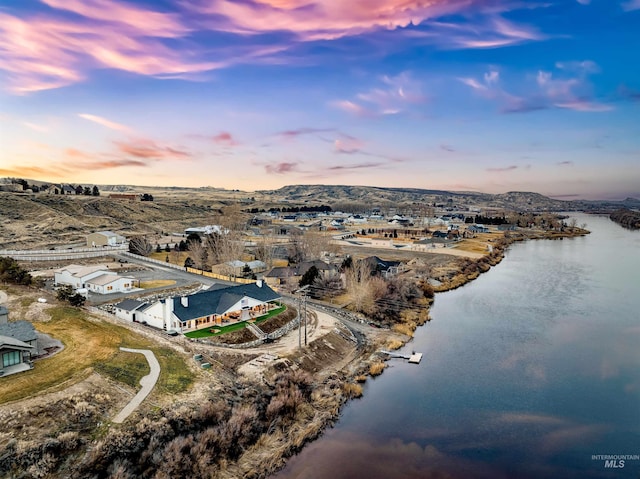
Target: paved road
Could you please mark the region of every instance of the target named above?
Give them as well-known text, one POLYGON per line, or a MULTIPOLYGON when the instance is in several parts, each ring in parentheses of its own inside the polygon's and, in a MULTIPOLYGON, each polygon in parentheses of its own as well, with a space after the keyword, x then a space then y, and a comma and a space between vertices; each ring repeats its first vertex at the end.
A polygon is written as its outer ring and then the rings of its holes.
POLYGON ((153 352, 149 350, 133 349, 120 347, 120 350, 125 352, 138 353, 145 355, 150 367, 150 373, 139 380, 142 388, 113 420, 114 423, 121 423, 125 421, 130 414, 134 412, 148 395, 151 393, 160 375, 160 366, 158 361, 153 352))

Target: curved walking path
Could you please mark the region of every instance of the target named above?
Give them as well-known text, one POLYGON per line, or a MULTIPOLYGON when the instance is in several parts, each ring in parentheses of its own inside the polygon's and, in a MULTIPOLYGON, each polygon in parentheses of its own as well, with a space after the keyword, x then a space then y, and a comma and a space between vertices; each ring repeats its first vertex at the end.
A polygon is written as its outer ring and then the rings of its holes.
POLYGON ((149 350, 133 349, 120 347, 120 351, 135 353, 139 353, 145 356, 150 367, 150 374, 143 377, 140 380, 141 389, 113 420, 114 423, 122 423, 132 413, 136 410, 143 401, 152 391, 160 375, 160 366, 158 361, 153 352, 149 350))

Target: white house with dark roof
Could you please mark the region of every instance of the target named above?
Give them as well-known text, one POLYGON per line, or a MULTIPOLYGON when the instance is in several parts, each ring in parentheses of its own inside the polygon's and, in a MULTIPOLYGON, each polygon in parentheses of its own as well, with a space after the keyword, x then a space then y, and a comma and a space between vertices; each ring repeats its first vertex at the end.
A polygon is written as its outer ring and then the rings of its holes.
POLYGON ((115 305, 115 315, 120 319, 133 322, 139 322, 135 313, 139 310, 143 310, 150 305, 148 303, 135 300, 131 299, 125 299, 125 300, 115 305))
POLYGON ((220 288, 218 285, 214 288, 187 296, 164 299, 146 306, 123 302, 116 306, 116 310, 120 309, 119 317, 132 320, 135 311, 135 320, 165 330, 173 330, 185 332, 226 324, 234 323, 260 317, 276 307, 273 303, 282 297, 261 280, 255 283, 245 284, 220 288))

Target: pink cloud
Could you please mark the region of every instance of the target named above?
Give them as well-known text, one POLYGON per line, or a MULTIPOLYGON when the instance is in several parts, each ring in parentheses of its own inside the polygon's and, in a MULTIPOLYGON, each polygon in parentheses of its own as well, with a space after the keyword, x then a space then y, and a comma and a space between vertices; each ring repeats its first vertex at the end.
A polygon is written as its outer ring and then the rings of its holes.
POLYGON ((151 159, 180 160, 191 158, 192 155, 188 152, 180 150, 167 146, 159 145, 151 140, 142 139, 138 140, 125 142, 114 142, 120 152, 133 157, 147 159, 151 159))
POLYGON ((326 128, 300 128, 293 130, 286 130, 279 133, 278 134, 281 138, 289 140, 302 136, 307 135, 321 133, 325 133, 334 132, 336 129, 326 128))
POLYGON ((470 2, 454 0, 433 0, 426 2, 415 0, 353 0, 349 2, 309 0, 259 0, 252 2, 239 2, 231 0, 221 0, 214 2, 207 1, 189 2, 188 7, 215 20, 213 28, 239 34, 253 34, 278 31, 290 32, 302 41, 329 40, 365 33, 373 30, 384 29, 391 30, 421 23, 427 19, 455 12, 468 5, 470 2))
POLYGON ((213 137, 212 140, 217 144, 228 146, 236 146, 239 144, 234 138, 231 133, 223 131, 213 137))
POLYGON ((343 135, 342 138, 339 138, 334 141, 334 151, 337 153, 348 154, 352 154, 360 152, 363 145, 363 142, 351 136, 343 135))
POLYGON ((227 65, 221 62, 199 61, 188 51, 168 47, 157 39, 169 37, 179 39, 188 32, 188 28, 180 26, 174 18, 151 11, 145 11, 109 0, 92 0, 88 2, 47 0, 52 7, 64 7, 89 18, 82 21, 71 21, 53 16, 36 15, 23 19, 0 12, 0 67, 8 72, 9 88, 16 93, 26 93, 65 86, 85 80, 90 69, 107 67, 147 75, 183 75, 215 69, 227 65))
POLYGON ((119 24, 129 27, 135 31, 145 31, 149 36, 175 38, 191 32, 189 28, 183 25, 176 14, 156 12, 112 0, 39 0, 43 3, 55 9, 67 10, 90 19, 119 24))
POLYGON ((298 162, 280 162, 278 163, 265 165, 265 169, 268 174, 284 174, 293 172, 297 171, 298 167, 298 162))

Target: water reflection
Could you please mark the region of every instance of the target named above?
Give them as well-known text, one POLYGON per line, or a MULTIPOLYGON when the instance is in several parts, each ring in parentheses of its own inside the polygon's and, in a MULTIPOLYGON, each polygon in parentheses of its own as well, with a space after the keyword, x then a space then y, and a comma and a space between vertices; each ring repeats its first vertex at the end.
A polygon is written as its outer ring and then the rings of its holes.
POLYGON ((585 218, 593 232, 589 237, 560 241, 536 241, 513 246, 500 266, 466 287, 438 296, 432 313, 433 321, 418 331, 414 341, 404 349, 425 352, 425 358, 419 367, 396 360, 382 376, 366 385, 364 399, 349 404, 337 426, 295 458, 277 478, 397 478, 436 477, 440 478, 563 477, 568 478, 639 477, 640 460, 618 470, 604 469, 603 462, 591 461, 591 454, 640 454, 640 329, 638 325, 640 265, 637 243, 640 233, 620 229, 606 218, 585 218))

